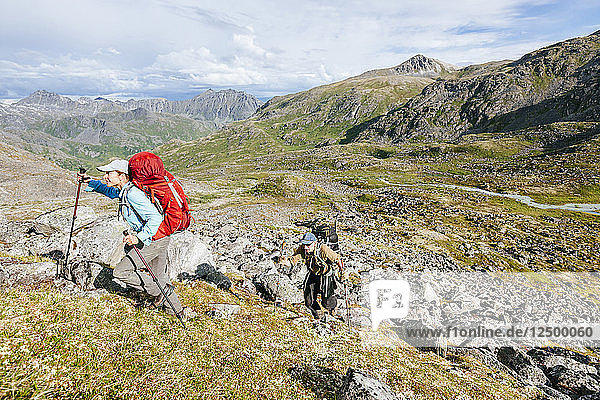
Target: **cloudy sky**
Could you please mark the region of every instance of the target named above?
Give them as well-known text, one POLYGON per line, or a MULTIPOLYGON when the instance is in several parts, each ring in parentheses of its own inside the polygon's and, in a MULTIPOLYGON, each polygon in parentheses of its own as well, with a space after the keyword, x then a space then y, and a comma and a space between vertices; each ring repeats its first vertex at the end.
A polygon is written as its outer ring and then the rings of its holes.
POLYGON ((460 66, 502 59, 516 59, 527 52, 568 38, 587 35, 600 29, 600 2, 596 0, 388 0, 383 1, 323 0, 246 0, 193 1, 189 0, 3 0, 0 9, 0 99, 23 98, 35 90, 43 89, 66 95, 189 98, 209 88, 217 89, 230 88, 247 91, 264 100, 276 95, 300 91, 319 85, 334 82, 373 69, 394 66, 418 53, 460 66))

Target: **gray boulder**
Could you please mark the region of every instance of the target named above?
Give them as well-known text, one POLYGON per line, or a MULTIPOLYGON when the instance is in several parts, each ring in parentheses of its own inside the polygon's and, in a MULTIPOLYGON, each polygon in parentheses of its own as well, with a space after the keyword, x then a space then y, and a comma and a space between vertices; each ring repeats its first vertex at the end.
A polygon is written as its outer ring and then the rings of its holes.
POLYGON ((202 241, 200 236, 189 231, 185 231, 177 234, 172 235, 168 249, 168 265, 170 276, 172 280, 180 279, 184 274, 193 275, 195 274, 198 266, 203 264, 216 265, 211 248, 202 241))
POLYGON ((41 282, 53 280, 56 272, 56 264, 53 262, 38 262, 26 263, 21 263, 7 264, 3 265, 3 278, 4 285, 9 286, 17 284, 35 284, 41 282))
POLYGON ((273 264, 272 267, 264 272, 256 276, 254 282, 260 292, 269 300, 283 301, 289 303, 303 303, 304 301, 302 290, 295 286, 287 275, 281 274, 273 264))
POLYGON ((69 268, 65 269, 64 273, 64 277, 68 280, 76 284, 79 289, 85 291, 102 288, 107 289, 106 286, 99 285, 99 281, 97 279, 98 275, 104 270, 103 266, 97 263, 81 258, 74 258, 69 263, 69 268))
POLYGON ((123 231, 127 228, 127 224, 123 221, 118 220, 115 216, 105 216, 97 219, 86 227, 82 229, 74 236, 72 240, 74 247, 71 251, 71 255, 83 259, 103 265, 114 267, 124 255, 122 248, 123 231))
POLYGON ((332 369, 320 366, 306 365, 297 365, 290 368, 288 371, 291 377, 302 384, 306 388, 310 390, 320 399, 335 399, 338 392, 344 381, 344 375, 332 369))
POLYGON ((593 375, 584 373, 585 372, 570 369, 564 365, 556 365, 548 370, 547 374, 554 387, 567 394, 580 396, 587 395, 591 395, 600 393, 600 382, 593 375))
POLYGON ((519 378, 524 382, 536 386, 541 386, 547 383, 548 379, 547 378, 541 369, 530 365, 526 365, 522 367, 517 371, 519 378))
POLYGON ((6 221, 0 225, 0 240, 6 247, 6 252, 12 256, 19 256, 40 255, 55 250, 65 251, 67 245, 66 236, 49 226, 37 224, 33 221, 6 221))
POLYGON ((540 386, 547 383, 547 379, 542 370, 537 367, 533 359, 524 351, 518 348, 508 347, 502 347, 497 350, 496 356, 498 360, 512 370, 515 371, 519 379, 536 386, 540 386))
POLYGON ((547 357, 542 364, 544 368, 549 370, 557 366, 562 365, 568 369, 572 371, 581 373, 586 374, 598 374, 597 368, 593 366, 584 364, 573 359, 561 356, 556 355, 552 355, 547 357))
POLYGON ((400 397, 386 384, 370 376, 363 372, 349 368, 345 377, 342 385, 337 394, 337 398, 341 400, 400 400, 400 397))
MULTIPOLYGON (((48 226, 61 232, 68 235, 71 227, 73 216, 73 207, 67 207, 42 214, 34 220, 36 224, 48 226)), ((98 217, 93 208, 79 205, 77 208, 74 230, 77 230, 82 227, 95 221, 98 217)))
POLYGON ((542 391, 545 396, 544 398, 550 400, 571 400, 571 397, 551 387, 547 386, 543 385, 545 386, 541 386, 537 387, 542 391))

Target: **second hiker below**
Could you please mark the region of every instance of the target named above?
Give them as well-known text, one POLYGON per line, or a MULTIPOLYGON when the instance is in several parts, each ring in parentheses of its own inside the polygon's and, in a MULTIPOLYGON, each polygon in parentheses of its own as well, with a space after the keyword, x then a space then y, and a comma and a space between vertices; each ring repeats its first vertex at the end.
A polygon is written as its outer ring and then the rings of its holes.
POLYGON ((113 276, 130 287, 147 293, 154 298, 153 304, 158 308, 163 308, 170 313, 174 312, 169 305, 165 303, 165 299, 160 289, 149 274, 145 272, 143 262, 140 258, 137 251, 133 251, 133 246, 139 247, 141 255, 148 264, 179 316, 191 317, 195 316, 195 312, 187 307, 183 308, 169 280, 167 268, 167 249, 170 240, 169 236, 153 239, 163 221, 163 217, 144 192, 134 185, 129 178, 129 168, 128 161, 118 159, 96 169, 104 173, 104 183, 99 180, 93 180, 85 174, 78 174, 78 180, 87 183, 85 190, 89 192, 94 191, 113 199, 119 199, 118 216, 123 217, 130 227, 130 232, 123 238, 126 256, 114 267, 113 276))
POLYGON ((343 266, 341 257, 334 251, 325 244, 319 244, 315 235, 310 232, 306 232, 303 236, 300 242, 300 246, 294 251, 292 257, 281 260, 284 264, 289 263, 295 266, 298 262, 303 261, 308 269, 308 272, 304 282, 304 296, 306 308, 308 307, 314 318, 318 319, 322 310, 318 300, 318 295, 321 294, 321 305, 333 315, 337 304, 337 299, 335 291, 338 286, 339 279, 343 266))

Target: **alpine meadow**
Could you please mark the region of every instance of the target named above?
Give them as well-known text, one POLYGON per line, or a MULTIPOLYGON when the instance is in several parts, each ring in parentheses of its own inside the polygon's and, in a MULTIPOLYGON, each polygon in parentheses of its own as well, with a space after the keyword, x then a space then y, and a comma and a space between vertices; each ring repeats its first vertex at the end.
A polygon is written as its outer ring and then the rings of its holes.
POLYGON ((74 97, 40 89, 17 101, 0 105, 0 399, 489 399, 600 399, 600 35, 599 31, 550 45, 509 60, 462 66, 418 54, 395 66, 370 70, 340 81, 262 100, 248 91, 209 89, 183 100, 74 97), (134 165, 141 151, 155 154, 154 164, 134 165), (156 235, 189 212, 190 223, 156 235))

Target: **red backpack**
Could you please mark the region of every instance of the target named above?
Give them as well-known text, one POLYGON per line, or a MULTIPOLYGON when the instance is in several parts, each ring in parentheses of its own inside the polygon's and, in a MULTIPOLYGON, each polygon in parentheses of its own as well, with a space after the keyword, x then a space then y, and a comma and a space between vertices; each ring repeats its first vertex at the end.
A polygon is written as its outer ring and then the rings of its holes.
POLYGON ((166 170, 162 161, 157 155, 149 152, 141 152, 132 156, 129 160, 129 176, 131 181, 148 196, 151 201, 158 209, 164 218, 157 232, 152 238, 156 240, 170 235, 176 232, 185 230, 189 227, 191 220, 190 212, 186 196, 180 183, 175 179, 173 175, 166 170))

